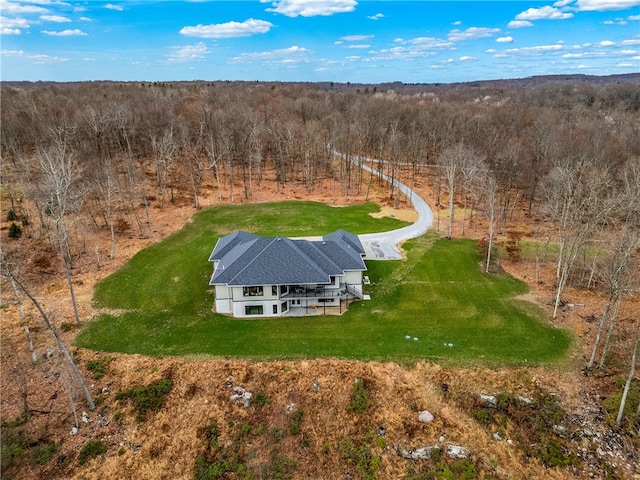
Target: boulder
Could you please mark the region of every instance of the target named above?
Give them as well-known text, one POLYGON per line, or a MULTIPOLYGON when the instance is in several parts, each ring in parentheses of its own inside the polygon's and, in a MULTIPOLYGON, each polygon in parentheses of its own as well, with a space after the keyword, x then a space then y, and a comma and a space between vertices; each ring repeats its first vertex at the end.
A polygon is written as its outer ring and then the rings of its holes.
POLYGON ((428 423, 433 422, 434 418, 433 414, 426 410, 419 412, 418 420, 423 423, 428 423))

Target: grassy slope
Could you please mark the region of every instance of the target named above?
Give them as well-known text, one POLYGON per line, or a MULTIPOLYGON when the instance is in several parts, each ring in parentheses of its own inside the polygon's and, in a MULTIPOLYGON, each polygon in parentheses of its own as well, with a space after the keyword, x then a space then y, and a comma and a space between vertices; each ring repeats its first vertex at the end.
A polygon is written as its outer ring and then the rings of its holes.
POLYGON ((283 203, 219 207, 200 213, 180 232, 139 253, 123 268, 99 284, 95 291, 95 306, 131 310, 118 317, 103 315, 89 324, 77 338, 77 345, 98 350, 155 355, 209 355, 259 358, 334 357, 410 361, 423 358, 494 362, 511 364, 561 361, 570 344, 569 334, 545 324, 543 312, 532 305, 512 298, 527 291, 526 285, 506 275, 483 275, 478 267, 479 257, 471 240, 448 241, 431 235, 407 243, 408 259, 402 262, 368 262, 371 301, 355 303, 343 316, 316 316, 253 320, 240 320, 210 313, 214 295, 207 283, 212 270, 206 260, 218 237, 238 228, 265 235, 317 235, 341 228, 360 233, 396 228, 403 223, 390 218, 374 219, 367 214, 377 210, 373 204, 338 209, 315 203, 287 202, 283 203))

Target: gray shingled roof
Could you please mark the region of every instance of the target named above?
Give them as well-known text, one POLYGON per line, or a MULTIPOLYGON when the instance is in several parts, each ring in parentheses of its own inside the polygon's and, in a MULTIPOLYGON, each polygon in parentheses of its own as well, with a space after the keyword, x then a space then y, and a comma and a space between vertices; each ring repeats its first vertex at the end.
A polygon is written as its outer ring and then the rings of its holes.
POLYGON ((282 237, 262 237, 239 231, 220 238, 208 260, 219 262, 209 284, 223 284, 241 286, 279 284, 329 284, 331 276, 343 274, 347 270, 367 270, 359 250, 364 251, 357 236, 343 231, 334 232, 321 241, 293 240, 282 237))

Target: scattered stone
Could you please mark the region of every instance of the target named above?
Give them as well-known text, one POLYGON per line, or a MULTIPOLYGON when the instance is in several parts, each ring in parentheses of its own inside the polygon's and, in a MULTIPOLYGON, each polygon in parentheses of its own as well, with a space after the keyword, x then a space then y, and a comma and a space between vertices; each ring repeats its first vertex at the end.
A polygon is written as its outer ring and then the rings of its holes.
POLYGON ((561 437, 565 435, 566 431, 566 427, 562 425, 553 425, 552 429, 555 432, 561 437))
POLYGON ((321 387, 317 379, 314 379, 311 385, 312 390, 318 392, 316 391, 320 391, 321 387))
POLYGON ((503 438, 498 432, 494 432, 493 434, 493 438, 498 441, 502 441, 503 439, 503 438))
POLYGON ((498 400, 497 402, 497 397, 493 395, 489 395, 481 394, 480 397, 482 405, 486 407, 496 408, 497 406, 498 400))
POLYGON ((384 426, 380 426, 378 433, 378 435, 383 437, 386 436, 386 428, 384 426))
POLYGON ((533 402, 533 401, 530 397, 522 396, 518 396, 517 399, 520 403, 527 405, 531 405, 533 402))
POLYGON ((417 337, 413 337, 414 342, 415 341, 418 341, 420 339, 417 337))
POLYGON ((445 435, 441 435, 438 439, 439 444, 444 442, 446 438, 445 435))
POLYGON ((71 428, 70 434, 71 436, 75 436, 78 432, 78 428, 75 426, 71 428))
POLYGON ((465 447, 456 445, 448 445, 446 451, 447 455, 453 458, 465 459, 469 459, 471 457, 471 453, 469 449, 465 447))
POLYGON ((242 403, 245 408, 250 407, 251 399, 253 395, 252 393, 247 391, 241 387, 236 386, 232 388, 234 393, 230 396, 230 400, 238 403, 242 403))
POLYGON ((395 444, 394 448, 397 453, 403 458, 413 460, 418 460, 427 459, 431 458, 433 447, 429 446, 409 450, 400 448, 401 447, 395 444))
POLYGON ((433 421, 434 420, 434 416, 429 411, 425 410, 419 412, 418 420, 423 423, 429 423, 433 421))
POLYGON ((90 421, 86 412, 84 411, 83 410, 81 417, 83 423, 89 423, 89 421, 90 421))
POLYGON ((285 411, 287 414, 291 414, 294 410, 296 405, 297 404, 292 402, 286 405, 285 406, 285 411))

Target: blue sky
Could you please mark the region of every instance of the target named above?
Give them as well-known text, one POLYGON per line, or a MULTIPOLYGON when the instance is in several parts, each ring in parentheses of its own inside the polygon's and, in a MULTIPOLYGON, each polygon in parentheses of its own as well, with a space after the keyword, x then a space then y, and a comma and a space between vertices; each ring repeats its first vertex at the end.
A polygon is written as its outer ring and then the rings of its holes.
POLYGON ((393 81, 412 83, 457 82, 551 74, 586 74, 603 75, 640 72, 640 0, 488 1, 261 0, 218 1, 129 0, 125 1, 0 0, 1 80, 60 81, 104 80, 141 81, 203 80, 328 81, 372 84, 393 81))

